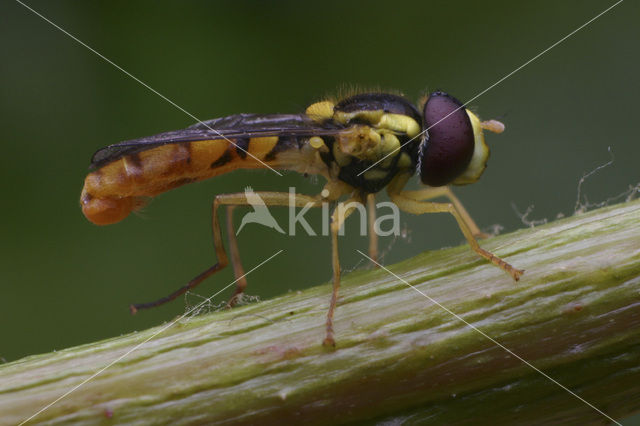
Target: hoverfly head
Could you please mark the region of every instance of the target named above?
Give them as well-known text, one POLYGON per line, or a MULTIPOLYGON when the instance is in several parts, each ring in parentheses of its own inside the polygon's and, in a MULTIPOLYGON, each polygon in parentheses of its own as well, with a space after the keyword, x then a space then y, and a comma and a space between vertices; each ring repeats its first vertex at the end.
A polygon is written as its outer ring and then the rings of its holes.
POLYGON ((484 140, 483 129, 499 133, 505 128, 501 123, 493 120, 481 123, 477 116, 466 108, 460 101, 444 92, 436 91, 429 95, 423 107, 423 123, 425 131, 419 147, 418 160, 418 172, 423 183, 430 186, 441 186, 451 184, 462 185, 472 183, 478 180, 485 168, 489 155, 489 149, 484 140))

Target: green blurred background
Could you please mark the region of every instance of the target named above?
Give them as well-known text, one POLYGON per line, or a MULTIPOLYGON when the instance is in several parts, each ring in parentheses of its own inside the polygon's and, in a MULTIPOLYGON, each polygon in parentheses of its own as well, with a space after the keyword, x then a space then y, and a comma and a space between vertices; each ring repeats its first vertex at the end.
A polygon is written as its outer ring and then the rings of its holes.
MULTIPOLYGON (((323 181, 289 173, 282 178, 268 171, 239 171, 213 180, 184 187, 157 197, 142 213, 105 228, 92 225, 81 214, 78 198, 92 153, 103 145, 185 127, 195 121, 20 5, 6 0, 0 7, 0 112, 1 132, 0 287, 0 357, 11 360, 142 329, 167 321, 185 311, 185 299, 131 317, 128 304, 153 300, 172 291, 214 262, 210 230, 210 205, 214 194, 242 191, 246 185, 258 190, 286 190, 290 185, 305 193, 318 193, 323 181)), ((243 112, 302 112, 307 104, 345 85, 399 89, 415 100, 427 89, 442 89, 466 101, 610 5, 612 1, 364 2, 160 2, 156 1, 52 2, 30 0, 29 5, 201 119, 243 112)), ((525 226, 511 205, 522 211, 535 204, 529 219, 551 219, 574 212, 579 177, 610 159, 609 146, 616 161, 587 180, 582 189, 591 202, 601 202, 640 182, 637 104, 640 85, 638 4, 628 0, 472 103, 482 118, 501 118, 507 125, 506 133, 487 137, 493 153, 487 171, 478 184, 456 190, 481 228, 499 224, 509 231, 525 226)), ((238 237, 247 270, 282 248, 285 252, 249 276, 249 294, 266 298, 326 282, 332 277, 328 237, 287 237, 257 225, 249 225, 238 237)), ((463 239, 450 216, 402 217, 407 237, 380 241, 388 265, 423 251, 461 243, 463 239)), ((367 240, 356 236, 358 223, 353 220, 341 242, 341 258, 346 271, 367 266, 354 249, 366 249, 367 240)), ((207 297, 233 280, 230 267, 198 288, 196 293, 207 297)), ((273 211, 283 227, 287 222, 286 210, 273 211)), ((319 227, 319 212, 307 215, 319 227)))

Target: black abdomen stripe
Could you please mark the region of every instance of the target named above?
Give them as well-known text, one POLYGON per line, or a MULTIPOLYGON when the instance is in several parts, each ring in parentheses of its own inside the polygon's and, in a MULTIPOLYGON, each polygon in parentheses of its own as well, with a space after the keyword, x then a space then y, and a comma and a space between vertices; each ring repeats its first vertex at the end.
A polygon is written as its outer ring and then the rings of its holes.
POLYGON ((249 149, 250 138, 242 137, 242 138, 238 138, 235 142, 236 147, 235 145, 236 152, 240 158, 244 159, 247 157, 247 153, 249 149))
POLYGON ((231 161, 232 157, 232 155, 229 149, 227 149, 218 159, 212 162, 210 168, 214 168, 222 166, 231 161))
POLYGON ((299 149, 298 138, 294 136, 281 136, 275 145, 270 152, 265 155, 264 160, 267 161, 271 161, 275 159, 277 154, 281 152, 293 149, 299 149))

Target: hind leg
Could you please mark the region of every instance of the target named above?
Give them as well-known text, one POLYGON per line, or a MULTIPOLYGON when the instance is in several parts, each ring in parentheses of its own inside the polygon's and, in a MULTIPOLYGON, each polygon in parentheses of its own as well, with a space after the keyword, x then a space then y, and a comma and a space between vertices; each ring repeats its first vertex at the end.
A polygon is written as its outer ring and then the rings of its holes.
MULTIPOLYGON (((234 193, 217 195, 214 199, 212 207, 212 217, 213 239, 217 260, 215 264, 169 295, 152 302, 135 304, 130 305, 130 310, 133 315, 140 309, 146 309, 158 306, 173 300, 181 295, 194 288, 207 278, 221 270, 228 265, 229 260, 222 241, 222 234, 218 216, 218 210, 221 205, 232 206, 248 206, 253 205, 247 201, 245 193, 234 193)), ((321 205, 323 198, 319 196, 314 197, 306 195, 293 194, 282 192, 254 192, 260 196, 266 206, 288 206, 291 204, 297 207, 316 207, 321 205)), ((238 264, 242 270, 239 260, 239 253, 237 250, 237 241, 234 241, 238 264)), ((232 259, 234 255, 232 248, 232 259)), ((229 220, 226 225, 229 226, 229 220)), ((234 234, 233 231, 228 234, 234 234)), ((246 280, 244 285, 246 288, 246 280)))
POLYGON ((228 205, 226 211, 226 217, 227 233, 229 244, 229 250, 231 258, 231 262, 235 277, 237 281, 234 292, 227 304, 228 309, 232 307, 238 302, 247 286, 247 282, 244 269, 241 262, 236 234, 233 223, 233 212, 236 206, 232 205, 228 205))

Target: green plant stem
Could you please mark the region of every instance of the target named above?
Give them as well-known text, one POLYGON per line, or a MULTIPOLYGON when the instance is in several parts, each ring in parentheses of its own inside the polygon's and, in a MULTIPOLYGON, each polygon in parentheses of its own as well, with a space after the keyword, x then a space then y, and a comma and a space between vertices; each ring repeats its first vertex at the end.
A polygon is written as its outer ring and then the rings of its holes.
MULTIPOLYGON (((519 283, 463 246, 426 253, 392 266, 390 270, 532 365, 528 365, 382 269, 353 272, 345 276, 335 320, 337 346, 334 351, 320 346, 331 287, 327 284, 256 304, 180 320, 34 418, 32 423, 61 424, 223 424, 320 423, 377 420, 430 424, 570 422, 576 424, 610 422, 599 410, 617 420, 640 409, 640 201, 633 201, 484 241, 480 244, 526 272, 519 283), (597 408, 593 408, 531 367, 537 368, 597 408)), ((161 330, 157 328, 48 354, 33 356, 0 366, 0 424, 17 424, 161 330)))

